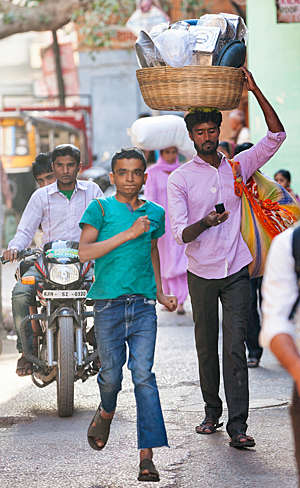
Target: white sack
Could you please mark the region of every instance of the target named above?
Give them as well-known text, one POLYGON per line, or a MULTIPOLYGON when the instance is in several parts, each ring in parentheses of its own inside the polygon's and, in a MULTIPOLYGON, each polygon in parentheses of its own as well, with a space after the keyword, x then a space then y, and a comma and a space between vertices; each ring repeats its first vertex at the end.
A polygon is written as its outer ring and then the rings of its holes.
POLYGON ((196 153, 193 143, 189 137, 184 120, 182 117, 175 115, 160 115, 162 116, 145 117, 136 120, 128 131, 133 145, 145 150, 159 150, 167 148, 167 147, 176 146, 181 154, 190 160, 196 153))

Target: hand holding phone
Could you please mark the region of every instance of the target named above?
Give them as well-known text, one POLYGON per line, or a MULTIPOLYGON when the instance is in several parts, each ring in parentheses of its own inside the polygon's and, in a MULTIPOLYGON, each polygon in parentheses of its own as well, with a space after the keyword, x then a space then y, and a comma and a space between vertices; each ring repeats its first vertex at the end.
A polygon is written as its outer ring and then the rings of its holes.
POLYGON ((225 208, 223 203, 218 203, 220 204, 215 205, 215 209, 218 214, 223 214, 221 213, 225 212, 225 208))

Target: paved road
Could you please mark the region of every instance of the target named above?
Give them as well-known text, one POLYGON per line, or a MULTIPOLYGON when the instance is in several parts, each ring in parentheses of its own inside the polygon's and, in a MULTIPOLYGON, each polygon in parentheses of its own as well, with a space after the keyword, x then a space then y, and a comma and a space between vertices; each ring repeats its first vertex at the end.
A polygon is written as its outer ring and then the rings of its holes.
MULTIPOLYGON (((224 427, 217 433, 211 436, 199 436, 193 430, 203 416, 203 404, 199 390, 192 322, 190 313, 183 317, 165 312, 159 312, 159 327, 155 368, 171 448, 156 449, 155 460, 161 476, 161 482, 146 485, 164 488, 239 488, 243 487, 268 488, 297 488, 287 404, 290 396, 291 381, 269 352, 265 353, 260 369, 250 371, 250 401, 249 432, 256 437, 257 448, 247 451, 240 451, 229 447, 227 434, 224 427)), ((137 461, 134 396, 128 369, 124 369, 124 381, 109 441, 104 451, 98 452, 91 450, 86 439, 86 430, 98 402, 98 391, 95 377, 82 384, 76 384, 75 399, 76 409, 73 418, 61 419, 56 416, 56 393, 54 384, 42 390, 37 389, 31 382, 30 378, 18 378, 14 373, 16 354, 5 354, 0 359, 0 488, 133 488, 141 485, 137 480, 137 461)))

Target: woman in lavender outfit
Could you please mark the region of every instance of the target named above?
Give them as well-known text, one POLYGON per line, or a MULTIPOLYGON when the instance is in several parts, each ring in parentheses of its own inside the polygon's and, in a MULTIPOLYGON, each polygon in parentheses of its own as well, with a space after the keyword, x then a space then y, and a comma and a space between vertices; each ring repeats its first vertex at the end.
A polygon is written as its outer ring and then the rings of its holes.
POLYGON ((169 147, 160 151, 160 156, 157 162, 147 168, 148 177, 145 185, 144 194, 147 199, 161 205, 166 210, 166 232, 158 241, 161 264, 161 272, 163 288, 165 294, 173 294, 177 296, 178 300, 177 314, 184 314, 185 312, 183 305, 188 295, 187 276, 186 272, 187 266, 187 259, 185 255, 185 246, 181 246, 177 244, 171 232, 170 223, 167 208, 167 182, 169 174, 180 166, 178 158, 178 149, 175 147, 169 147))

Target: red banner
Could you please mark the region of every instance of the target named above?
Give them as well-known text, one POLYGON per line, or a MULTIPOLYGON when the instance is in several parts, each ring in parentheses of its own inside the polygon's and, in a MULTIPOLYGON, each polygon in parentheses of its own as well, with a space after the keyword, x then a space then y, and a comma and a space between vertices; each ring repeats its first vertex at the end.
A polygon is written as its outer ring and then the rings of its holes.
POLYGON ((277 22, 280 23, 289 23, 300 22, 300 0, 276 0, 277 14, 277 22))

